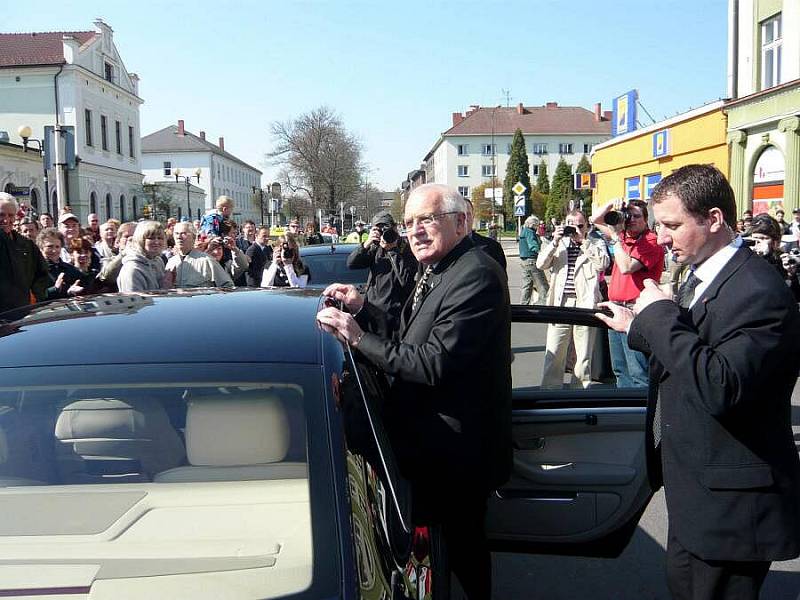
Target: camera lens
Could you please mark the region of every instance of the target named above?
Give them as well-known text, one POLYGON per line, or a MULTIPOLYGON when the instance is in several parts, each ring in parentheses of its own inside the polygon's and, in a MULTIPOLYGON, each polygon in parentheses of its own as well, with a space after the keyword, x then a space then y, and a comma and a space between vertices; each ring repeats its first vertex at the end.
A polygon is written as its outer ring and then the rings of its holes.
POLYGON ((382 233, 382 239, 385 243, 390 244, 395 243, 399 238, 399 234, 392 228, 385 228, 382 233))
POLYGON ((621 213, 617 211, 611 211, 605 215, 604 220, 605 224, 613 226, 616 226, 623 218, 621 213))
POLYGON ((573 235, 577 233, 577 229, 573 226, 568 225, 563 228, 563 233, 565 236, 569 236, 573 235))

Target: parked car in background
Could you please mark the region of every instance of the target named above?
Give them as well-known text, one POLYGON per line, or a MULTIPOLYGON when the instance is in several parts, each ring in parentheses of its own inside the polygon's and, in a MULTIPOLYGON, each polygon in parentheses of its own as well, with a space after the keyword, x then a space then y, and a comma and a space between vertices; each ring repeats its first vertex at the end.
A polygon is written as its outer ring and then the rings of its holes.
POLYGON ((328 285, 335 282, 352 284, 360 286, 366 283, 370 270, 366 268, 350 269, 347 264, 347 258, 359 244, 334 244, 330 245, 320 245, 304 246, 300 248, 300 257, 303 263, 308 267, 310 275, 308 285, 313 288, 323 289, 328 285))

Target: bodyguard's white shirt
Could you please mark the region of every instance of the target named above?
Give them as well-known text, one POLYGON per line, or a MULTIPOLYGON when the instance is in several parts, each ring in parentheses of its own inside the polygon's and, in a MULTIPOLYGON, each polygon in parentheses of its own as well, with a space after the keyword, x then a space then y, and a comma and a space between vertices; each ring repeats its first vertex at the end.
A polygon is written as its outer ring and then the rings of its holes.
POLYGON ((692 308, 696 302, 719 274, 741 246, 743 242, 741 236, 736 236, 730 243, 719 250, 710 257, 699 266, 693 269, 694 274, 702 281, 695 288, 693 297, 689 308, 692 308))

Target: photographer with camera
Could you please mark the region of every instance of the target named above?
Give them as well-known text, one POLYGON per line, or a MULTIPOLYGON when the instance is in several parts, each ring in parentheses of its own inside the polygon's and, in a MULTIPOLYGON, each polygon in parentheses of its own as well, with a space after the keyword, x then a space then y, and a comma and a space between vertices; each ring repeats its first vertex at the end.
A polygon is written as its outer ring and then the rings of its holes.
POLYGON ((352 251, 347 260, 348 267, 352 269, 369 268, 369 274, 366 284, 365 296, 370 305, 378 307, 382 317, 371 324, 370 331, 388 339, 393 338, 398 332, 402 307, 414 289, 414 279, 418 266, 406 239, 400 237, 397 231, 395 221, 389 212, 381 211, 374 216, 367 240, 352 251))
POLYGON ((297 287, 302 288, 306 287, 308 280, 308 271, 299 258, 299 248, 293 235, 288 234, 280 236, 273 245, 273 260, 269 267, 264 271, 260 287, 297 287))
MULTIPOLYGON (((619 198, 608 203, 597 213, 592 216, 592 221, 607 239, 613 254, 613 268, 608 289, 609 301, 628 308, 633 306, 643 288, 645 279, 660 281, 664 266, 664 250, 657 242, 657 235, 649 229, 647 204, 639 200, 631 200, 626 204, 619 198)), ((617 387, 646 387, 648 383, 648 365, 646 356, 628 347, 627 334, 609 330, 608 334, 612 365, 617 381, 617 387)))
MULTIPOLYGON (((551 283, 547 298, 547 305, 585 308, 594 308, 601 299, 598 275, 608 267, 609 259, 603 240, 587 237, 588 224, 585 215, 580 210, 574 210, 566 216, 566 224, 555 226, 552 241, 544 245, 536 261, 537 268, 551 271, 551 283)), ((564 324, 550 324, 548 328, 543 372, 542 387, 559 388, 563 385, 565 366, 570 345, 574 345, 576 356, 574 375, 584 388, 591 384, 591 359, 596 331, 594 327, 564 324)))
POLYGON ((792 292, 796 301, 800 301, 800 284, 797 277, 797 268, 800 263, 800 251, 794 249, 787 253, 780 253, 781 238, 783 230, 779 222, 766 213, 760 213, 753 218, 749 236, 742 239, 744 244, 750 247, 753 252, 767 261, 775 268, 792 292))

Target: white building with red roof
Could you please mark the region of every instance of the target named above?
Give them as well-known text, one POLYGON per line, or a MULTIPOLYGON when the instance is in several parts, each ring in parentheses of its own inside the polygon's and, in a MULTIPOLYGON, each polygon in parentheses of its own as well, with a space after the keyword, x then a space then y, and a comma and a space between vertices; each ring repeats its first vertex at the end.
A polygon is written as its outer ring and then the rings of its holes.
POLYGON ((611 111, 602 112, 599 102, 593 111, 580 107, 559 106, 556 102, 549 102, 542 106, 525 106, 521 103, 514 107, 487 107, 473 106, 465 113, 453 113, 451 128, 442 133, 423 161, 426 182, 444 183, 456 188, 467 198, 474 188, 491 180, 493 172, 501 187, 504 179, 514 133, 519 127, 524 135, 529 160, 531 180, 536 181, 542 161, 547 165, 547 174, 552 178, 560 158, 564 158, 574 171, 583 154, 589 155, 593 146, 611 138, 611 111))
POLYGON ((72 149, 77 160, 75 168, 63 170, 64 198, 56 199, 56 177, 53 169, 48 171, 49 201, 44 201, 46 195, 39 177, 6 168, 0 161, 0 189, 7 185, 31 187, 41 199, 37 210, 55 212, 67 202, 80 217, 96 211, 102 220, 113 217, 128 221, 139 214, 142 208, 140 129, 139 107, 143 102, 138 93, 139 76, 128 71, 114 43, 113 30, 99 18, 93 31, 26 33, 0 33, 0 131, 7 131, 11 144, 23 144, 18 131, 22 125, 32 128, 32 139, 44 139, 46 127, 58 124, 73 128, 72 149))

